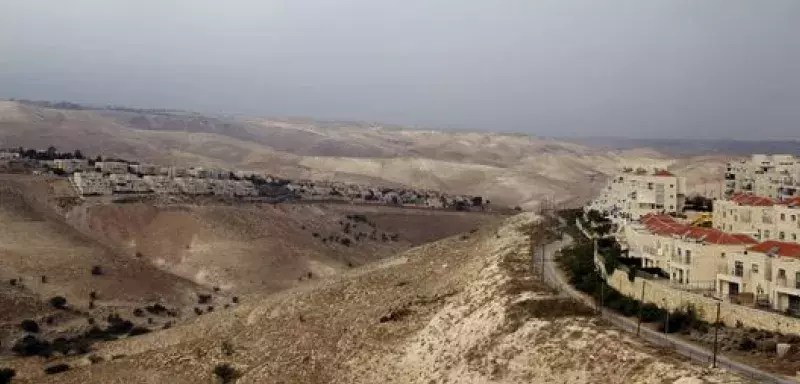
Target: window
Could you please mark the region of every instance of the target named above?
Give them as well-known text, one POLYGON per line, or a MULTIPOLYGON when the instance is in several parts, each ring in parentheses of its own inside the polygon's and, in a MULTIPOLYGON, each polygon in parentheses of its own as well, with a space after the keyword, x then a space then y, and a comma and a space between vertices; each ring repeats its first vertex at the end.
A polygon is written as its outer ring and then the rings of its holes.
POLYGON ((759 271, 759 265, 755 263, 754 262, 751 266, 751 270, 753 274, 757 274, 759 271))
POLYGON ((725 258, 726 256, 725 252, 722 252, 720 255, 721 258, 725 258))
POLYGON ((779 239, 781 240, 785 240, 785 232, 781 231, 780 233, 779 231, 779 239))
POLYGON ((793 241, 796 241, 797 239, 797 235, 796 233, 792 233, 792 235, 791 236, 793 241))
POLYGON ((778 269, 778 279, 786 279, 786 273, 785 269, 778 269))
POLYGON ((669 188, 674 188, 674 186, 675 185, 671 184, 670 183, 669 188))
POLYGON ((685 264, 691 264, 691 252, 690 250, 686 250, 685 253, 685 264))
POLYGON ((786 215, 783 213, 780 214, 780 219, 781 221, 785 221, 786 219, 786 215))
POLYGON ((793 214, 793 215, 790 216, 790 218, 792 222, 796 222, 797 218, 797 216, 793 214))
POLYGON ((769 230, 765 230, 764 233, 764 237, 765 239, 769 239, 770 237, 770 232, 769 230))
POLYGON ((743 262, 739 261, 735 261, 734 268, 734 276, 742 277, 743 275, 743 262))

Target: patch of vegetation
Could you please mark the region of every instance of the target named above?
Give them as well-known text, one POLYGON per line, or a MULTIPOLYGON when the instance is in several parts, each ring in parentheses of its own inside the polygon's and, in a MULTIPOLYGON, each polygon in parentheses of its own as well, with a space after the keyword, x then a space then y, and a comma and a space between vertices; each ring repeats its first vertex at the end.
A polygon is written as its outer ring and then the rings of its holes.
POLYGON ((12 379, 16 376, 16 371, 10 368, 0 368, 0 384, 10 384, 12 379))
POLYGON ((210 303, 212 299, 212 295, 208 294, 198 294, 198 304, 206 304, 210 303))
POLYGON ((219 382, 223 384, 233 383, 239 376, 239 373, 230 364, 224 363, 216 366, 213 371, 214 375, 218 378, 219 382))
POLYGON ((151 331, 150 329, 143 327, 134 327, 129 331, 128 335, 131 336, 136 336, 150 333, 151 331))
POLYGON ((61 296, 54 296, 56 297, 52 297, 49 301, 49 304, 53 307, 57 309, 66 309, 67 303, 67 299, 61 296))
POLYGON ((51 366, 45 368, 44 371, 47 375, 61 373, 70 370, 70 366, 66 364, 59 364, 51 366))
POLYGON ((12 352, 20 356, 37 356, 48 357, 52 356, 52 347, 50 343, 44 340, 40 340, 36 337, 32 335, 27 335, 15 343, 12 347, 12 352))
POLYGON ((27 319, 25 320, 24 320, 20 323, 20 327, 26 332, 33 333, 37 333, 41 330, 37 322, 33 320, 27 319))
POLYGON ((104 274, 104 272, 101 266, 97 265, 94 265, 91 270, 91 274, 94 276, 99 276, 104 274))

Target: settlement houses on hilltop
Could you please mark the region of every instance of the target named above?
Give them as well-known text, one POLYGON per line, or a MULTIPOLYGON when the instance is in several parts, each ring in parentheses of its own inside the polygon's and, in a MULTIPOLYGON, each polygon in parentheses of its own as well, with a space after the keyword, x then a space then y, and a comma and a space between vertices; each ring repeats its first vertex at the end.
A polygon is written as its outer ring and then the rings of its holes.
POLYGON ((726 182, 726 191, 729 195, 737 193, 749 193, 781 200, 800 196, 800 160, 793 155, 781 154, 771 155, 755 154, 749 159, 729 163, 725 176, 726 182))
POLYGON ((665 170, 655 170, 649 171, 643 168, 635 169, 627 168, 618 174, 612 177, 606 186, 601 190, 600 195, 585 208, 587 211, 594 209, 614 219, 638 219, 645 215, 656 213, 677 213, 682 212, 685 199, 685 178, 676 176, 665 170))
POLYGON ((800 244, 770 240, 751 247, 744 251, 733 253, 726 258, 717 276, 718 286, 718 292, 724 296, 742 302, 762 303, 780 311, 788 311, 794 314, 800 313, 800 244))

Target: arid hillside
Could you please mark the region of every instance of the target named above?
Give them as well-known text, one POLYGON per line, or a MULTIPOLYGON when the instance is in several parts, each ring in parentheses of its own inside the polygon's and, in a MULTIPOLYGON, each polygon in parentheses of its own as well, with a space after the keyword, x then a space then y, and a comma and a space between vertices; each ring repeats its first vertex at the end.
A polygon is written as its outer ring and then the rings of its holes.
POLYGON ((86 350, 89 344, 110 338, 103 330, 112 330, 111 338, 166 328, 212 311, 226 311, 242 298, 311 284, 427 242, 470 231, 502 219, 501 215, 477 212, 452 212, 343 204, 298 202, 281 204, 225 203, 194 199, 146 199, 114 203, 110 198, 79 198, 65 178, 45 176, 1 174, 0 179, 0 323, 0 356, 47 352, 52 347, 20 342, 31 336, 57 347, 86 350), (35 329, 22 326, 25 321, 35 323, 35 329), (61 305, 51 299, 63 297, 61 305))
POLYGON ((540 286, 530 269, 529 232, 535 218, 527 213, 467 234, 420 246, 381 262, 358 268, 339 276, 249 301, 234 309, 205 315, 191 322, 159 332, 98 345, 91 357, 54 358, 47 364, 69 364, 69 371, 45 376, 40 360, 14 359, 0 362, 16 369, 18 383, 202 383, 215 381, 215 373, 238 378, 237 383, 486 383, 738 383, 742 380, 724 372, 695 366, 664 351, 653 349, 598 322, 589 310, 540 286))
POLYGON ((589 198, 607 175, 624 166, 649 165, 669 167, 677 161, 648 148, 617 150, 599 149, 573 143, 524 135, 414 130, 399 127, 363 123, 323 122, 305 119, 275 119, 233 116, 205 116, 193 113, 171 112, 150 113, 103 110, 62 110, 0 100, 0 146, 46 147, 52 145, 65 149, 79 148, 89 155, 99 154, 162 164, 217 166, 261 171, 291 178, 323 179, 389 185, 402 185, 484 196, 498 204, 535 208, 541 199, 554 199, 559 202, 579 204, 589 198))

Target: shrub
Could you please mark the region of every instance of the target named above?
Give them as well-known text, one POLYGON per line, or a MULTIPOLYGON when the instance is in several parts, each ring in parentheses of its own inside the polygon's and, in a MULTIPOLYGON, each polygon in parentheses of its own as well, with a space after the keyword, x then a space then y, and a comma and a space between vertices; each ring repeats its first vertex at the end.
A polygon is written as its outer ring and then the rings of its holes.
POLYGON ((161 315, 169 312, 169 310, 164 306, 158 303, 155 304, 146 306, 145 310, 149 313, 157 315, 161 315))
POLYGON ((90 294, 90 299, 92 300, 96 300, 97 298, 97 293, 95 291, 91 291, 90 294))
POLYGON ((146 334, 151 332, 151 330, 147 328, 143 327, 134 327, 129 331, 128 335, 131 336, 136 336, 146 334))
POLYGON ((103 271, 102 267, 98 265, 94 265, 91 270, 91 274, 95 276, 103 275, 104 272, 103 271))
POLYGON ((198 304, 208 304, 210 301, 211 303, 212 296, 208 294, 198 294, 198 304))
POLYGON ((232 299, 232 303, 237 304, 239 303, 239 298, 238 296, 234 296, 232 299))
POLYGON ((31 333, 38 333, 40 329, 40 328, 37 322, 33 320, 28 319, 21 321, 20 327, 25 331, 31 333))
POLYGON ((144 312, 141 308, 137 308, 133 310, 133 315, 137 317, 142 317, 144 316, 144 312))
POLYGON ((58 365, 51 366, 44 369, 45 374, 55 374, 65 372, 69 370, 70 366, 66 364, 56 364, 58 365))
POLYGON ((49 301, 49 304, 53 307, 57 309, 65 309, 67 304, 67 300, 64 297, 60 296, 54 296, 56 297, 52 297, 49 301))
POLYGON ((655 322, 661 320, 665 318, 665 311, 660 308, 654 304, 650 303, 647 303, 643 305, 641 312, 642 316, 642 321, 647 323, 651 322, 655 322))
POLYGON ((209 313, 213 312, 214 311, 214 307, 212 306, 208 306, 206 312, 209 313))
POLYGON ((341 238, 340 241, 341 244, 349 247, 352 243, 352 241, 348 238, 341 238))
POLYGON ((197 307, 196 308, 195 306, 194 311, 198 316, 203 314, 203 313, 202 309, 201 309, 197 307))
POLYGON ((35 356, 50 357, 52 354, 52 347, 49 342, 40 340, 34 336, 29 335, 16 342, 12 347, 12 352, 20 356, 35 356))
POLYGON ((12 286, 16 286, 18 281, 16 280, 18 279, 11 279, 10 278, 9 283, 12 286))
POLYGON ((225 384, 233 382, 238 376, 238 374, 235 369, 231 365, 227 364, 219 364, 214 368, 213 372, 219 379, 221 383, 225 384))
POLYGON ((0 368, 0 384, 10 384, 12 379, 16 374, 15 370, 8 368, 0 368))

